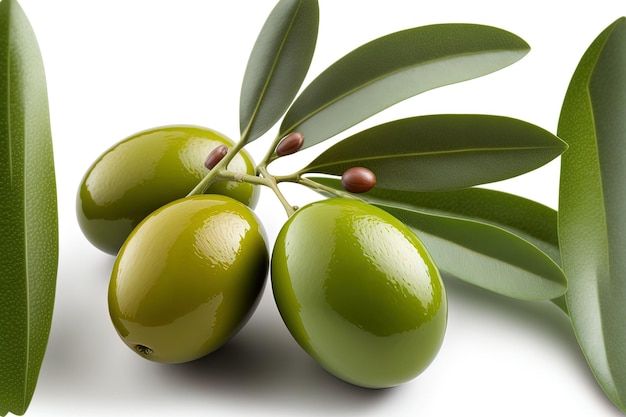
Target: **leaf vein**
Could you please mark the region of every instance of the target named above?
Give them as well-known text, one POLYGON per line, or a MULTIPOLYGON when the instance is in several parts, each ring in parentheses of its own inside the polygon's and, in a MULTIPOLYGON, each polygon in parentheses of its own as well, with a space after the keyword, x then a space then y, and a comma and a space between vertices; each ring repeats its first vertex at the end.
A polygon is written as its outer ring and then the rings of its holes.
POLYGON ((556 149, 561 149, 555 146, 525 146, 523 147, 501 147, 479 148, 456 149, 436 151, 418 152, 411 152, 399 154, 381 155, 376 156, 366 155, 356 158, 352 158, 320 164, 310 165, 304 169, 309 173, 311 170, 334 166, 342 164, 346 164, 367 161, 406 159, 426 157, 436 155, 444 155, 463 154, 483 152, 502 152, 509 151, 511 152, 556 149))
POLYGON ((364 91, 370 87, 394 76, 398 75, 411 69, 416 69, 421 67, 425 67, 449 60, 451 61, 458 58, 470 56, 479 56, 508 51, 507 50, 494 50, 484 51, 480 53, 465 53, 445 56, 440 58, 422 62, 412 65, 408 65, 383 74, 378 77, 373 78, 367 82, 358 85, 324 104, 312 112, 304 115, 298 120, 293 123, 289 128, 283 129, 283 134, 287 134, 293 132, 296 128, 317 115, 330 108, 335 104, 354 94, 359 91, 364 91))
POLYGON ((242 136, 245 142, 251 127, 257 119, 263 101, 272 79, 281 57, 284 50, 284 47, 294 26, 297 16, 302 4, 302 0, 301 0, 289 24, 288 29, 283 37, 281 44, 268 76, 261 91, 251 118, 242 136))

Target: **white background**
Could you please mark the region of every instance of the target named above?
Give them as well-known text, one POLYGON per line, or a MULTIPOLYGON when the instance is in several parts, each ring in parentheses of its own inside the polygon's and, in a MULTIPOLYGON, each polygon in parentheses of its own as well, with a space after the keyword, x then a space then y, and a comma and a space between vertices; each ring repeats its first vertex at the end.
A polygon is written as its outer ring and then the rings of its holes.
MULTIPOLYGON (((150 127, 179 123, 204 125, 236 138, 238 133, 238 104, 240 83, 251 47, 275 1, 129 0, 21 0, 38 37, 47 72, 58 184, 60 236, 60 259, 55 313, 47 353, 28 416, 153 416, 249 415, 470 416, 622 416, 602 393, 585 362, 565 316, 551 304, 513 301, 453 280, 446 281, 449 299, 449 323, 445 342, 436 360, 419 378, 397 388, 375 391, 352 387, 325 373, 297 346, 284 327, 268 289, 256 313, 244 329, 221 350, 204 359, 186 365, 161 365, 142 360, 121 343, 109 320, 105 293, 113 258, 92 247, 81 234, 75 219, 75 195, 84 172, 103 151, 128 135, 150 127)), ((530 54, 517 64, 486 77, 424 93, 374 117, 358 128, 401 117, 434 113, 487 113, 517 117, 555 132, 561 103, 569 80, 584 50, 604 28, 626 12, 626 2, 603 0, 580 2, 561 1, 441 0, 434 2, 391 0, 320 0, 321 20, 318 44, 309 79, 353 48, 379 36, 410 27, 443 22, 471 22, 497 26, 522 36, 532 47, 530 54)), ((538 170, 494 186, 556 207, 558 188, 558 160, 538 170)), ((264 189, 258 209, 271 241, 286 218, 276 199, 264 189)), ((293 186, 284 189, 294 204, 301 204, 318 196, 293 186)), ((285 161, 279 169, 297 168, 319 151, 314 149, 285 161)), ((258 160, 274 131, 247 148, 258 160)))

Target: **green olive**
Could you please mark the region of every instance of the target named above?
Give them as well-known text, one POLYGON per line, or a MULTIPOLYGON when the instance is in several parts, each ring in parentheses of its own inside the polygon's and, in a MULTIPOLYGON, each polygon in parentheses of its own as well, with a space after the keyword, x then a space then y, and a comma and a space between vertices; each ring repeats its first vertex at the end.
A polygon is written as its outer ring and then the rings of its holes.
POLYGON ((229 197, 218 195, 200 195, 180 199, 161 207, 144 219, 131 233, 118 254, 112 272, 108 292, 109 313, 114 326, 124 343, 141 356, 152 361, 167 363, 178 363, 191 361, 206 355, 222 346, 244 325, 256 308, 264 287, 269 267, 269 256, 265 231, 250 208, 229 197))
MULTIPOLYGON (((78 191, 76 207, 78 222, 84 235, 94 246, 107 253, 117 254, 123 242, 140 221, 153 211, 165 204, 187 195, 209 171, 203 163, 211 151, 222 144, 233 146, 231 140, 217 132, 203 127, 187 126, 167 126, 147 130, 128 137, 103 153, 90 167, 82 180, 78 191)), ((259 189, 249 183, 222 181, 212 184, 207 193, 226 195, 254 208, 259 196, 259 189)), ((255 165, 247 152, 241 151, 229 164, 228 169, 237 172, 255 174, 255 165)))
POLYGON ((366 388, 385 388, 401 384, 419 375, 434 359, 442 344, 447 322, 447 298, 439 272, 420 240, 408 227, 382 209, 353 199, 331 198, 306 205, 295 212, 280 230, 272 253, 271 266, 272 287, 276 303, 285 324, 299 345, 330 373, 349 383, 366 388))

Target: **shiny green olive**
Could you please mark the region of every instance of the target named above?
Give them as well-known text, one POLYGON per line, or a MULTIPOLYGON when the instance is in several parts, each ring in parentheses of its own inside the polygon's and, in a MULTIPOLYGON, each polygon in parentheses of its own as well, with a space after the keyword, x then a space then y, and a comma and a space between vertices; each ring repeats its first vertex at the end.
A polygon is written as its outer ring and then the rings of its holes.
MULTIPOLYGON (((78 223, 85 237, 96 247, 109 254, 116 254, 127 236, 148 214, 167 203, 187 195, 209 171, 203 164, 211 151, 220 145, 233 146, 231 140, 217 132, 203 127, 187 126, 165 126, 144 131, 126 138, 102 154, 87 171, 81 182, 78 192, 76 206, 78 223)), ((260 193, 258 188, 248 183, 227 181, 213 183, 206 193, 226 195, 254 208, 260 193)), ((229 164, 228 169, 237 172, 255 174, 255 165, 247 152, 241 151, 229 164)))
POLYGON ((114 327, 125 344, 142 357, 156 362, 177 363, 192 361, 208 354, 222 346, 244 325, 256 308, 264 287, 269 267, 269 256, 265 231, 252 210, 236 200, 220 195, 200 195, 177 200, 158 209, 143 220, 130 235, 120 250, 112 271, 108 292, 109 313, 114 327))
POLYGON ((277 306, 287 327, 299 345, 330 373, 349 383, 366 388, 385 388, 398 385, 416 377, 432 362, 442 345, 447 321, 447 298, 439 272, 419 239, 408 227, 386 212, 374 206, 352 199, 333 198, 312 203, 297 210, 284 225, 277 236, 271 259, 272 289, 277 306))

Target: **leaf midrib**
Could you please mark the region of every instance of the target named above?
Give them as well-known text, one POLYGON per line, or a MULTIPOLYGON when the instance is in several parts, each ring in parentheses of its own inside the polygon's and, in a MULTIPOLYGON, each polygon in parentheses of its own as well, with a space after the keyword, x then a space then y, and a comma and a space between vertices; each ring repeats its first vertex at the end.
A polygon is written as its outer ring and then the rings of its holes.
POLYGON ((12 130, 11 125, 11 59, 10 46, 11 42, 10 35, 11 32, 10 27, 10 8, 11 4, 9 1, 6 7, 8 10, 6 37, 6 75, 7 79, 6 90, 6 98, 5 115, 7 122, 7 130, 8 156, 9 178, 9 187, 13 189, 13 165, 14 167, 13 158, 13 153, 11 135, 12 130))
MULTIPOLYGON (((21 190, 15 190, 16 183, 15 176, 14 143, 12 109, 13 109, 12 100, 13 91, 12 86, 13 82, 12 59, 12 33, 11 29, 12 23, 12 11, 13 3, 9 0, 5 0, 6 14, 5 50, 6 56, 5 66, 6 102, 4 115, 6 122, 7 160, 9 179, 9 188, 8 192, 12 194, 16 191, 22 191, 22 201, 24 201, 24 196, 25 187, 21 190)), ((23 265, 25 273, 25 315, 25 344, 26 346, 24 358, 23 374, 17 377, 21 379, 22 385, 22 402, 19 409, 8 411, 20 412, 27 407, 30 361, 30 351, 29 347, 31 342, 31 306, 30 293, 29 266, 26 260, 23 265)), ((24 231, 22 237, 23 247, 22 252, 24 255, 28 253, 28 223, 26 220, 26 204, 21 205, 22 214, 21 219, 23 225, 21 229, 24 231)), ((26 145, 24 142, 24 158, 26 150, 26 145)), ((28 186, 24 183, 22 187, 28 186)))
POLYGON ((250 130, 254 124, 258 117, 259 113, 265 94, 268 90, 272 79, 281 57, 284 50, 284 47, 288 38, 288 34, 292 31, 297 16, 302 5, 302 1, 299 1, 295 12, 289 24, 288 29, 283 37, 282 41, 268 77, 265 82, 255 106, 254 110, 245 130, 242 134, 242 141, 247 142, 250 130))
MULTIPOLYGON (((465 242, 460 242, 456 240, 451 240, 442 235, 411 226, 420 235, 427 234, 432 238, 443 242, 447 242, 446 244, 455 246, 465 252, 469 252, 482 258, 490 260, 496 264, 506 265, 514 269, 525 276, 537 278, 543 282, 550 282, 555 286, 562 286, 559 282, 536 272, 529 268, 525 268, 523 264, 513 262, 509 259, 498 257, 493 257, 488 251, 482 250, 466 245, 465 242)), ((495 224, 480 220, 462 218, 425 212, 420 210, 410 210, 415 212, 419 215, 443 220, 447 219, 467 224, 476 223, 498 231, 498 232, 517 237, 526 244, 536 249, 538 253, 543 251, 533 243, 507 229, 495 224)), ((402 208, 392 205, 380 204, 376 204, 377 206, 403 210, 402 208)), ((550 263, 558 267, 557 263, 547 255, 545 255, 545 262, 550 263)), ((444 267, 443 269, 452 272, 444 267)), ((507 293, 512 294, 509 290, 507 293)))
MULTIPOLYGON (((602 205, 602 220, 603 234, 602 245, 607 248, 606 255, 606 265, 607 277, 611 277, 612 262, 611 261, 611 252, 607 249, 611 246, 609 234, 610 232, 608 221, 608 214, 606 208, 607 199, 605 190, 604 171, 602 169, 600 144, 598 140, 598 131, 596 119, 596 113, 591 94, 591 84, 600 56, 600 53, 595 57, 593 65, 594 69, 590 74, 586 81, 587 91, 586 97, 590 111, 590 121, 592 125, 595 138, 594 142, 595 160, 596 169, 600 180, 598 191, 601 197, 602 205)), ((614 365, 608 360, 605 324, 607 319, 598 302, 598 307, 597 312, 600 316, 601 327, 600 331, 601 341, 605 354, 603 359, 604 365, 611 376, 611 382, 613 386, 605 388, 610 390, 617 400, 620 397, 615 388, 614 365)), ((601 291, 600 284, 600 280, 596 278, 595 283, 598 295, 601 291)), ((610 36, 609 34, 604 40, 603 45, 598 49, 603 50, 610 36)), ((597 364, 597 357, 593 362, 597 364)))
POLYGON ((447 56, 422 62, 415 65, 411 65, 405 66, 372 79, 351 89, 329 101, 320 107, 315 111, 307 114, 303 117, 293 123, 287 129, 281 129, 284 134, 292 132, 297 127, 341 101, 355 93, 366 89, 378 83, 411 69, 433 65, 446 60, 451 60, 463 57, 477 57, 482 55, 495 54, 505 52, 523 51, 520 49, 497 49, 495 50, 487 50, 477 53, 461 53, 447 56))
MULTIPOLYGON (((599 51, 594 58, 592 63, 593 69, 584 81, 585 89, 584 99, 590 112, 590 122, 594 136, 593 150, 595 154, 594 161, 594 165, 599 178, 598 191, 602 205, 602 246, 608 249, 610 247, 609 228, 606 206, 607 199, 605 189, 604 173, 601 163, 601 156, 596 118, 596 113, 591 94, 591 85, 601 53, 611 35, 607 34, 601 45, 597 46, 599 51)), ((599 316, 601 325, 599 330, 600 342, 602 346, 603 355, 602 358, 595 357, 591 360, 587 348, 583 349, 583 353, 589 363, 600 364, 610 374, 610 381, 606 381, 602 378, 597 377, 598 382, 614 401, 621 402, 620 396, 617 390, 615 382, 614 371, 615 365, 608 360, 605 323, 607 322, 607 318, 601 308, 598 302, 596 312, 599 316), (608 387, 606 382, 612 384, 608 387)), ((612 266, 610 251, 606 251, 606 269, 608 278, 612 276, 611 272, 612 266)), ((600 293, 600 279, 595 279, 594 285, 597 293, 600 293)), ((574 330, 578 337, 580 333, 579 324, 574 323, 574 330)), ((590 370, 596 375, 596 369, 593 365, 590 370)), ((566 298, 569 311, 569 298, 566 293, 566 298)))
POLYGON ((432 155, 457 154, 487 152, 498 152, 511 151, 509 152, 522 151, 542 150, 551 149, 561 149, 556 146, 524 146, 522 147, 498 147, 474 148, 447 150, 437 151, 417 152, 413 152, 398 154, 393 154, 374 156, 368 156, 368 155, 357 158, 351 158, 338 161, 306 166, 300 173, 309 172, 315 169, 359 162, 364 160, 368 161, 400 159, 426 157, 432 155))

